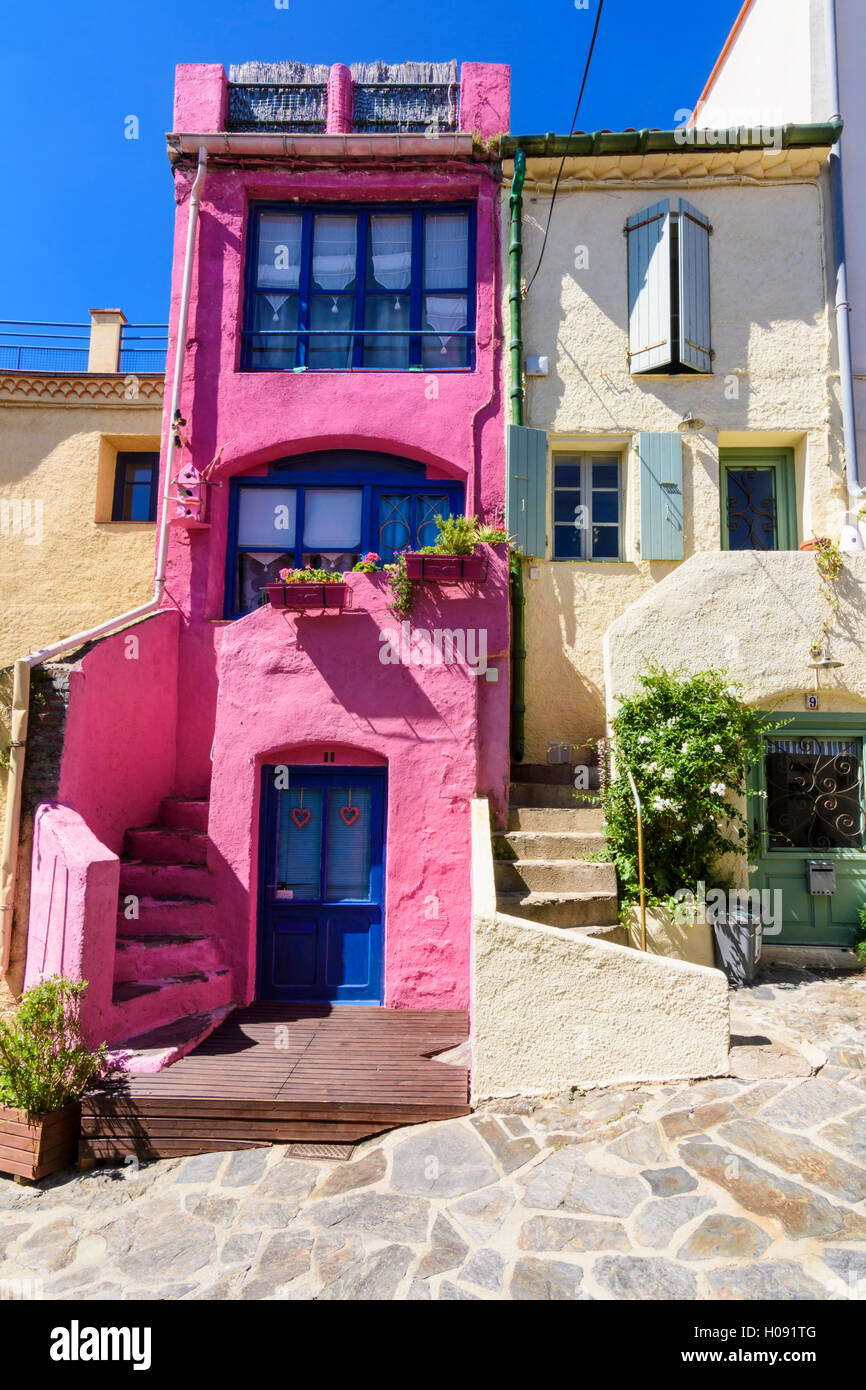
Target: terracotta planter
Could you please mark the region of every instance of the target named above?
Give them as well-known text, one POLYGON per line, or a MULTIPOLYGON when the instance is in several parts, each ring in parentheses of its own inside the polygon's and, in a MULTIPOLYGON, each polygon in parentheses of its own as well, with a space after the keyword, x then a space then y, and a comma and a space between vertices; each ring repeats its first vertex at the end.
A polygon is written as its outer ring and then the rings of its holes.
POLYGON ((329 609, 339 610, 345 608, 347 603, 348 587, 347 583, 294 583, 292 584, 273 584, 266 587, 271 606, 296 610, 329 609))
POLYGON ((34 1181, 73 1165, 76 1161, 81 1119, 81 1107, 79 1102, 72 1102, 59 1110, 43 1114, 29 1114, 24 1111, 0 1105, 0 1171, 34 1181))
POLYGON ((815 551, 817 544, 817 540, 813 537, 799 544, 799 551, 815 551))
POLYGON ((407 575, 410 579, 431 581, 443 583, 458 583, 464 581, 480 582, 487 578, 488 560, 486 555, 456 556, 408 552, 406 556, 406 567, 407 575))

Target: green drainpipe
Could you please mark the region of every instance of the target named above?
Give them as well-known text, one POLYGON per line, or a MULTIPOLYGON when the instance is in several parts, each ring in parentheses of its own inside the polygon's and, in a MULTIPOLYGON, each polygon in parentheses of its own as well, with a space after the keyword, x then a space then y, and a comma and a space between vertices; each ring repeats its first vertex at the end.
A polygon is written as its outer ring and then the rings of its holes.
MULTIPOLYGON (((512 424, 524 424, 524 412, 522 320, 522 193, 525 175, 525 155, 519 148, 514 155, 514 170, 510 198, 511 219, 510 226, 510 281, 509 302, 510 308, 511 414, 512 424)), ((513 762, 523 762, 525 746, 525 598, 521 557, 512 551, 510 569, 510 589, 512 613, 511 686, 511 753, 513 762)))

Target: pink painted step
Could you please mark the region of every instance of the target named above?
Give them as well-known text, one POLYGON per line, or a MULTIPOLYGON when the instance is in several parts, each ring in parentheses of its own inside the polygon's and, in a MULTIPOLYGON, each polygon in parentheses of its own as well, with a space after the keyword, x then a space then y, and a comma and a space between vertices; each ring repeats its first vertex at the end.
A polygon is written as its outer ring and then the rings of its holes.
POLYGON ((193 1014, 115 1044, 109 1055, 109 1062, 120 1071, 136 1074, 154 1074, 189 1053, 223 1022, 232 1010, 232 1005, 224 1005, 209 1012, 193 1014))
POLYGON ((167 934, 200 936, 209 934, 213 923, 214 905, 210 900, 191 897, 173 896, 140 896, 138 900, 138 917, 128 918, 122 902, 117 918, 117 936, 129 935, 163 935, 167 934))
POLYGON ((212 936, 174 933, 159 935, 133 932, 121 934, 116 937, 114 986, 124 983, 147 983, 155 980, 214 969, 223 965, 217 942, 212 936))
POLYGON ((206 832, 185 828, 174 828, 159 825, 155 826, 129 829, 125 833, 124 852, 127 857, 156 863, 173 864, 188 863, 205 864, 207 859, 208 837, 206 832))
POLYGON ((187 799, 179 797, 171 797, 163 800, 160 813, 160 823, 170 827, 206 831, 208 826, 209 801, 205 799, 187 799))
POLYGON ((113 1007, 108 1029, 109 1042, 114 1046, 118 1038, 129 1038, 178 1021, 192 1014, 209 1013, 218 1008, 232 1003, 232 977, 228 967, 208 970, 194 970, 145 982, 122 981, 115 983, 112 1001, 113 1007))
POLYGON ((122 897, 126 894, 136 894, 143 897, 173 897, 207 899, 212 896, 214 880, 207 869, 201 865, 184 863, 155 863, 123 858, 120 863, 120 892, 122 897))

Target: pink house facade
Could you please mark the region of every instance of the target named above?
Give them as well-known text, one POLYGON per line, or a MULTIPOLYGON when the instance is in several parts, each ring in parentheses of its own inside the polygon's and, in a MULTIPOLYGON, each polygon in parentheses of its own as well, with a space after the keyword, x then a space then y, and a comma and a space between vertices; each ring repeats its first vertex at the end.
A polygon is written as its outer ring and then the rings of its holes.
POLYGON ((164 585, 160 611, 86 649, 71 669, 58 792, 35 811, 26 983, 56 971, 88 980, 87 1032, 116 1045, 182 1026, 198 1037, 231 1006, 262 998, 429 1009, 470 1006, 470 801, 482 794, 503 814, 509 776, 509 570, 504 547, 484 547, 486 579, 447 585, 419 581, 409 617, 395 616, 386 575, 352 571, 368 550, 385 560, 433 541, 436 515, 465 513, 496 524, 504 503, 504 396, 501 372, 499 173, 483 142, 508 128, 508 69, 464 63, 461 73, 381 71, 375 84, 344 68, 226 74, 221 67, 190 65, 177 70, 174 132, 169 138, 177 203, 166 402, 175 387, 172 368, 184 315, 178 419, 165 407, 160 510, 169 506, 164 585), (307 566, 348 575, 347 607, 296 612, 264 601, 281 568, 307 566), (188 261, 188 226, 196 177, 200 202, 188 261))

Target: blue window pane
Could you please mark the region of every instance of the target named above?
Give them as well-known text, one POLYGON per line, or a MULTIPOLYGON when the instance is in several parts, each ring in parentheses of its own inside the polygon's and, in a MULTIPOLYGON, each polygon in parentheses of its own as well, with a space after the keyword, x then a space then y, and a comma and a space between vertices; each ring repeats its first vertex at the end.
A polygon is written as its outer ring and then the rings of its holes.
POLYGON ((374 546, 384 563, 394 561, 396 552, 409 546, 411 542, 411 498, 407 495, 381 494, 379 502, 378 546, 374 546))
POLYGON ((592 484, 594 488, 618 488, 619 476, 619 465, 615 463, 594 463, 592 467, 592 484))
POLYGON ((384 369, 408 368, 409 363, 409 336, 391 336, 410 325, 410 300, 408 294, 392 296, 378 294, 367 297, 365 308, 364 327, 376 331, 365 335, 364 341, 363 366, 384 369))
POLYGON ((615 559, 619 557, 619 532, 617 527, 611 526, 593 526, 592 559, 615 559))
POLYGON ((571 525, 554 525, 554 552, 555 558, 566 559, 583 559, 582 540, 584 533, 571 525))
POLYGON ((257 331, 251 343, 251 349, 254 365, 261 369, 280 370, 291 369, 295 366, 297 338, 294 333, 298 323, 298 296, 273 292, 256 295, 254 326, 257 331))
POLYGON ((581 507, 581 493, 576 490, 556 491, 554 498, 554 521, 559 522, 569 522, 575 523, 576 508, 581 507))
POLYGON ((279 897, 297 900, 318 900, 320 895, 323 795, 322 790, 313 788, 290 789, 279 791, 278 824, 278 847, 276 859, 276 889, 279 897))
POLYGON ((241 552, 238 556, 238 572, 236 610, 244 613, 253 611, 266 600, 265 585, 279 583, 279 573, 281 569, 294 567, 294 553, 263 553, 241 552))
POLYGON ((417 527, 416 544, 420 547, 433 544, 437 538, 438 532, 435 517, 440 514, 443 518, 450 515, 450 504, 447 494, 420 494, 417 499, 417 527))
POLYGON ((316 297, 311 300, 310 327, 317 330, 327 330, 326 335, 318 333, 309 337, 309 366, 314 369, 346 369, 352 365, 353 339, 349 332, 339 330, 351 330, 354 325, 354 296, 316 297))
POLYGON ((348 788, 336 788, 329 792, 326 877, 325 896, 330 901, 370 899, 371 837, 371 804, 372 794, 369 788, 348 788))
POLYGON ((592 499, 592 517, 593 523, 619 523, 619 500, 617 492, 594 492, 592 499))
POLYGON ((775 484, 775 470, 771 468, 727 469, 727 522, 729 534, 729 548, 735 550, 756 549, 773 550, 778 548, 775 484))
POLYGON ((555 467, 555 488, 568 487, 581 488, 581 464, 567 464, 557 463, 555 467))

